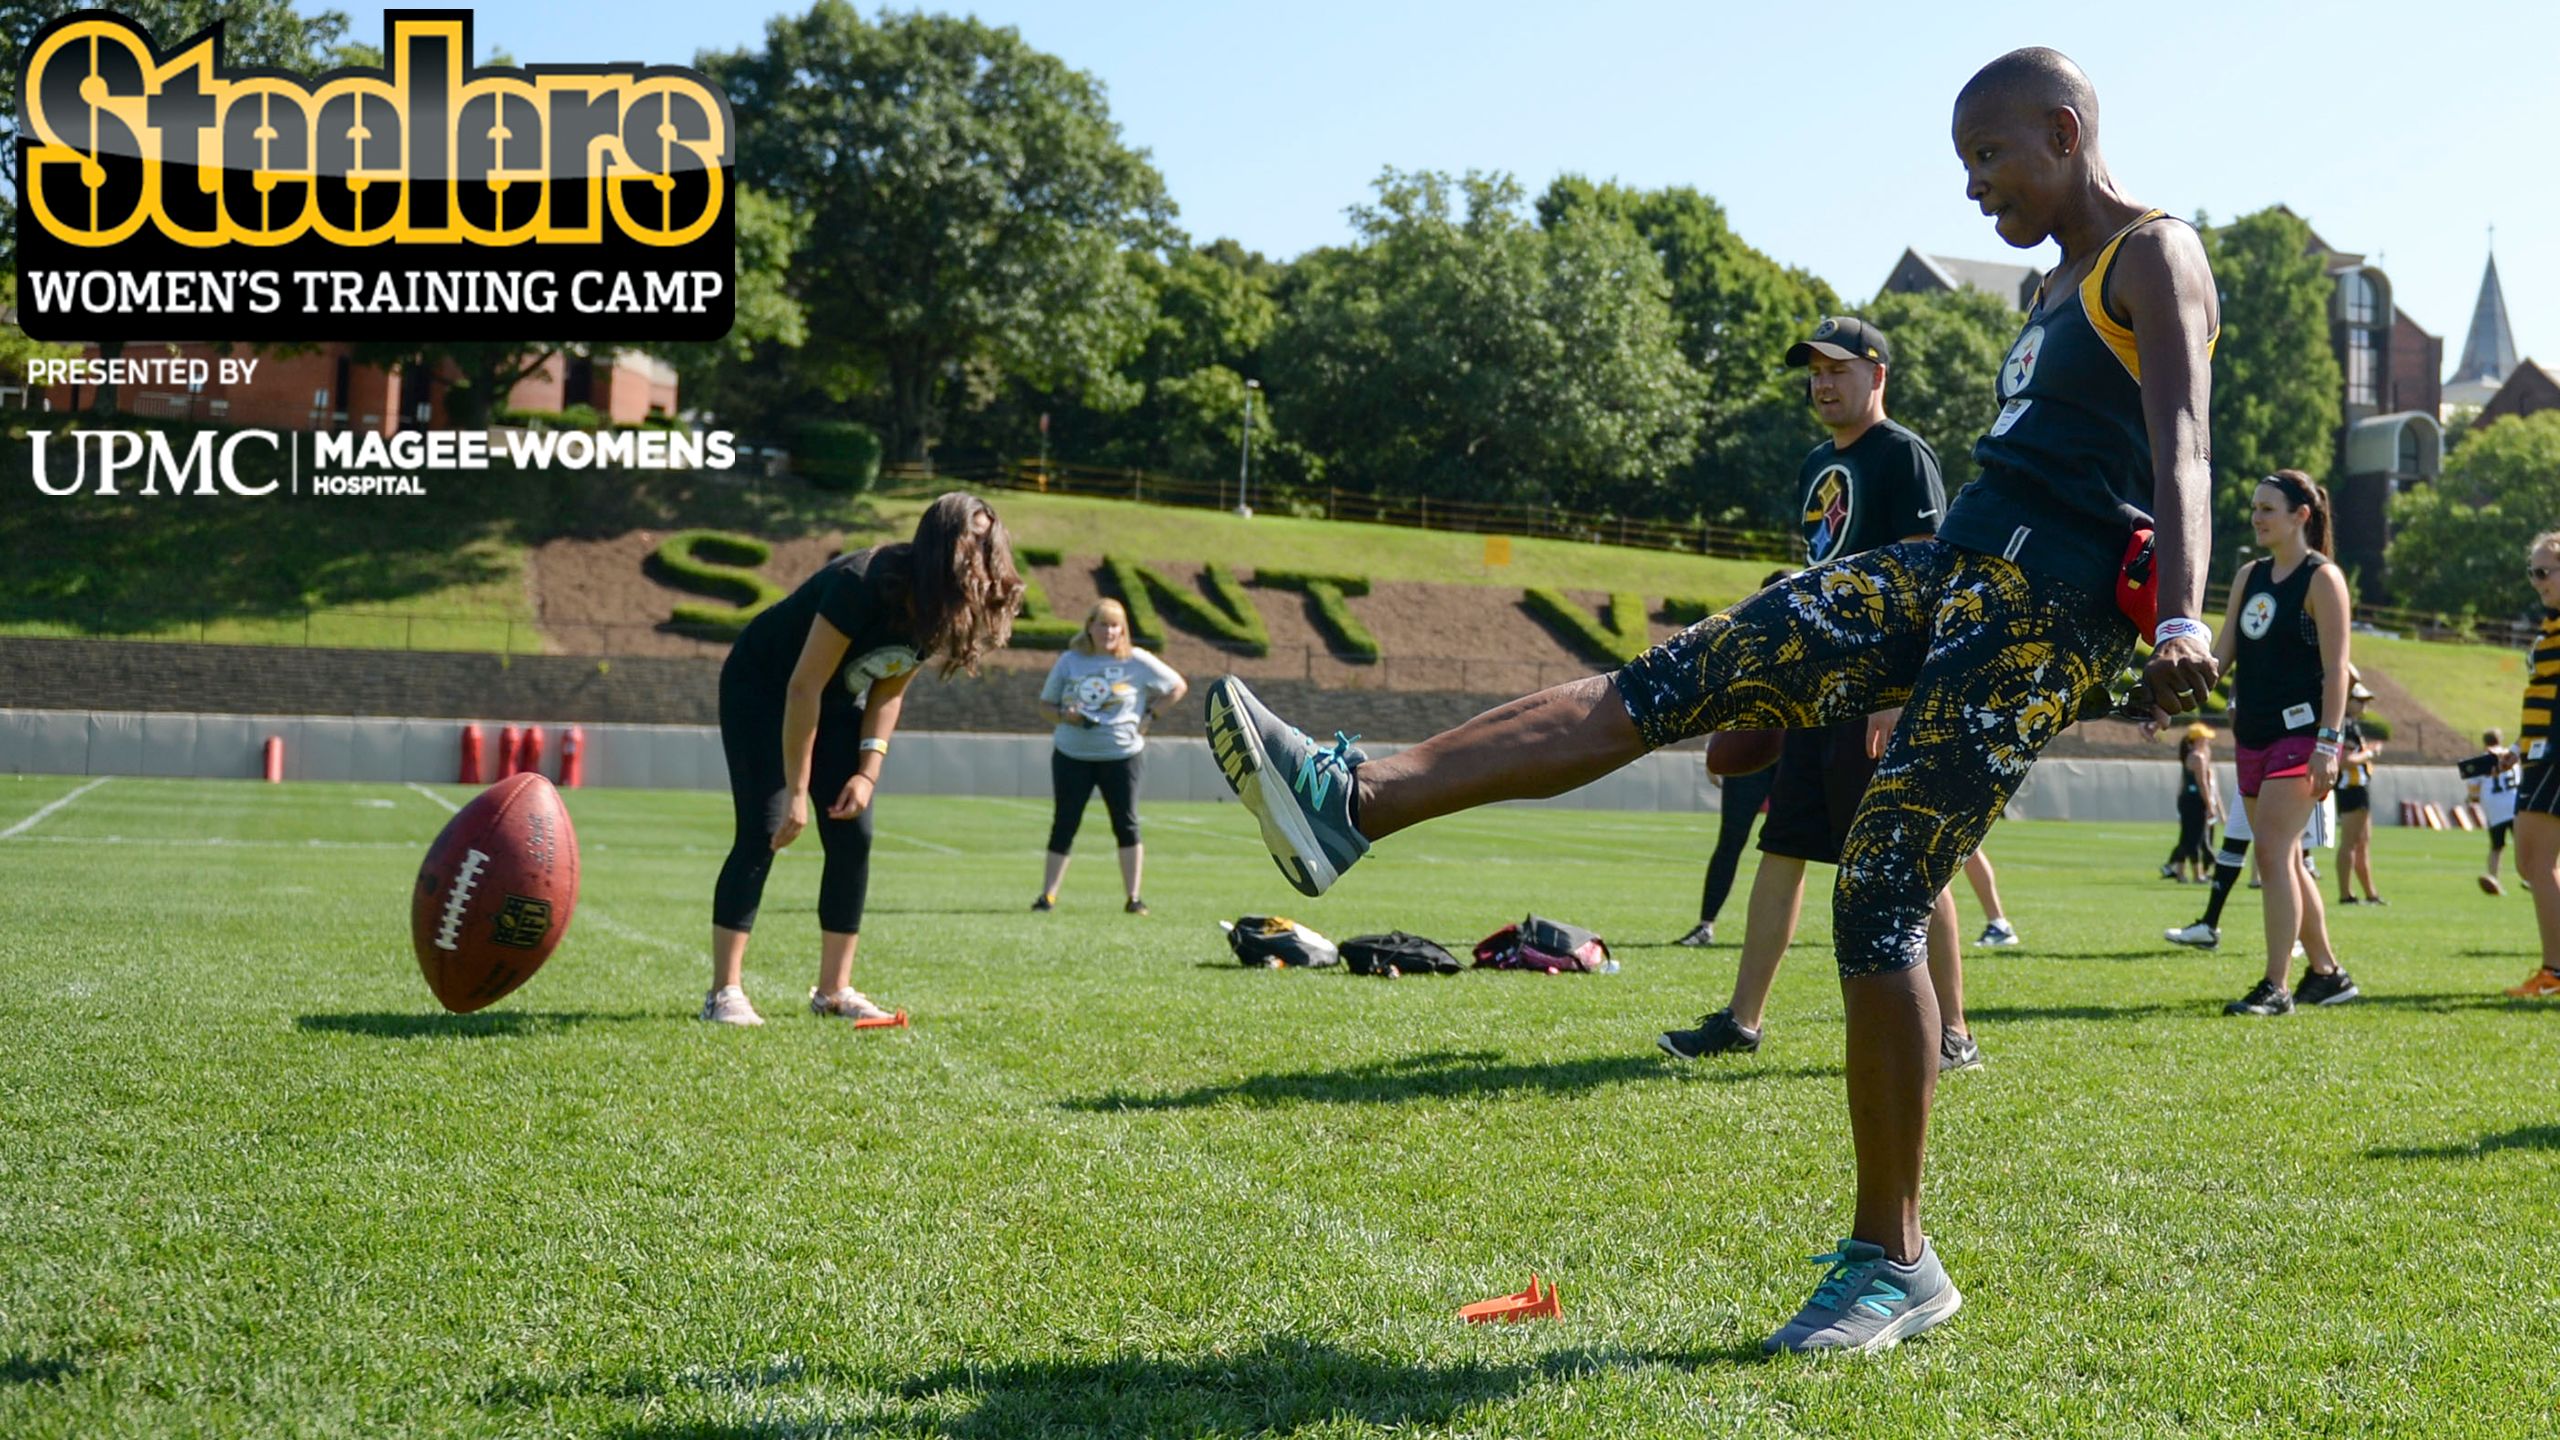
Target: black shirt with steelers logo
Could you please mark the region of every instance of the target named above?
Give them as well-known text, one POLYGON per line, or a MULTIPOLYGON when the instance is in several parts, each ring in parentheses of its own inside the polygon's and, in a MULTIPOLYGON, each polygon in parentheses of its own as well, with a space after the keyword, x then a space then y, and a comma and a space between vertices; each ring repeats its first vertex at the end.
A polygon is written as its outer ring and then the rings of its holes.
POLYGON ((1883 546, 1913 535, 1934 533, 1946 503, 1938 459, 1931 447, 1914 432, 1888 419, 1872 426, 1843 450, 1828 440, 1815 447, 1800 467, 1801 521, 1810 563, 1820 563, 1883 546))

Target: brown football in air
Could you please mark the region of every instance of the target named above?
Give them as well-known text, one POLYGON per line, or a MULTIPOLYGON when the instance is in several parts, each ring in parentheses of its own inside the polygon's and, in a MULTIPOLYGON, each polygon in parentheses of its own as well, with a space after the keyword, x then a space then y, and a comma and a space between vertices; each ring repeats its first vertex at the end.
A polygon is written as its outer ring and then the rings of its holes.
POLYGON ((1745 775, 1767 768, 1780 758, 1786 731, 1778 729, 1757 729, 1713 733, 1708 740, 1705 763, 1710 773, 1722 777, 1745 775))
POLYGON ((413 943, 424 979, 440 1004, 453 1013, 476 1012, 514 991, 535 973, 558 945, 570 922, 578 896, 579 856, 571 820, 556 788, 539 774, 525 771, 490 786, 453 816, 430 848, 417 876, 412 909, 413 943))

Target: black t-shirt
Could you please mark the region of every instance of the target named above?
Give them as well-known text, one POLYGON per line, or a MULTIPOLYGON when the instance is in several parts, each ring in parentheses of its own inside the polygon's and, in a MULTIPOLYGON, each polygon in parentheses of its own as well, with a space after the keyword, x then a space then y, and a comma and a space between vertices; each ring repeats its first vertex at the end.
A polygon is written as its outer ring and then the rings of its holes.
POLYGON ((1810 452, 1800 467, 1803 528, 1811 564, 1875 549, 1911 535, 1934 533, 1946 503, 1938 460, 1930 446, 1914 432, 1888 419, 1869 428, 1844 450, 1827 439, 1810 452))
POLYGON ((912 671, 919 663, 906 603, 902 574, 905 546, 858 550, 833 559, 792 592, 750 621, 733 646, 732 660, 746 662, 778 688, 788 683, 816 618, 822 615, 851 641, 827 697, 830 703, 860 703, 872 682, 912 671))

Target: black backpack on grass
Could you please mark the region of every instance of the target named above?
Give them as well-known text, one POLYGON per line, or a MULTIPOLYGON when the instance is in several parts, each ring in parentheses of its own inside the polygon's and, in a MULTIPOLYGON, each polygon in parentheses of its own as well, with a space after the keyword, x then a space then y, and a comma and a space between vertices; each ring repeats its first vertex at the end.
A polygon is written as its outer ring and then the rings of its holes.
POLYGON ((1457 974, 1464 966, 1453 954, 1432 940, 1400 931, 1358 936, 1341 941, 1340 950, 1343 963, 1354 974, 1390 978, 1397 974, 1457 974))
POLYGON ((1340 963, 1339 947, 1321 934, 1286 917, 1245 915, 1232 922, 1218 922, 1239 962, 1252 968, 1327 967, 1340 963))

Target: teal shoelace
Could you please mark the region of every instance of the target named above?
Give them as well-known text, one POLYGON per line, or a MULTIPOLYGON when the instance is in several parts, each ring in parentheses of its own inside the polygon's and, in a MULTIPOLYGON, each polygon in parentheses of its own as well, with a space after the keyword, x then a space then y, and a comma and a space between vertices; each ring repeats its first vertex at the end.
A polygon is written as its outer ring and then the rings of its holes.
POLYGON ((1810 1257, 1811 1262, 1833 1267, 1814 1292, 1814 1302, 1831 1309, 1845 1309, 1884 1262, 1881 1256, 1852 1256, 1843 1248, 1810 1257))

